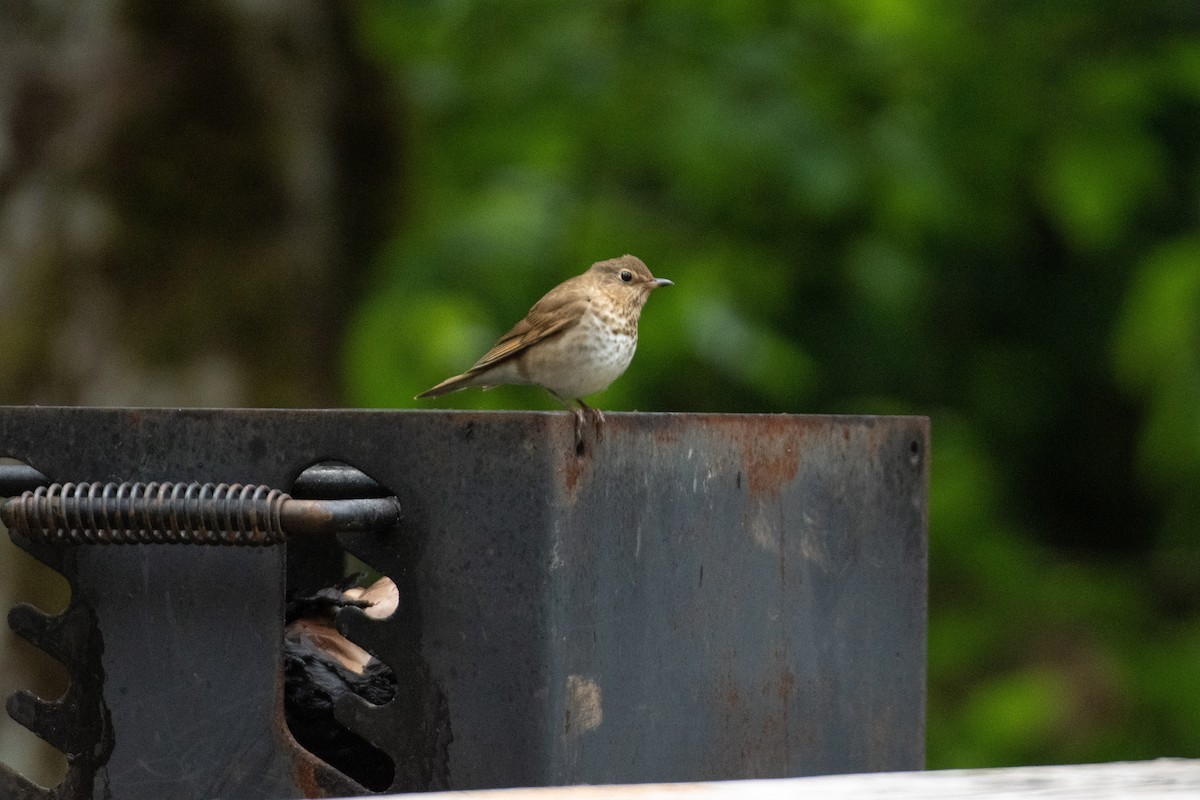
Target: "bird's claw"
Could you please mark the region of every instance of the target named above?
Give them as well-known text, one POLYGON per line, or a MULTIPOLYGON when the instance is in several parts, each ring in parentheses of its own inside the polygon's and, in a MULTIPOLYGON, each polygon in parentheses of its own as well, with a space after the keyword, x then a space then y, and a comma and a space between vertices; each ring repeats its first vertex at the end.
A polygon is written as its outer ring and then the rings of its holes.
POLYGON ((577 401, 579 408, 570 408, 574 416, 575 446, 577 454, 581 455, 585 452, 587 439, 586 430, 589 424, 594 429, 594 441, 599 442, 603 437, 603 428, 605 417, 602 411, 587 405, 581 401, 577 401))
POLYGON ((575 408, 570 408, 574 417, 574 427, 575 449, 577 454, 582 455, 585 450, 585 443, 584 426, 585 424, 583 411, 575 408))
POLYGON ((582 411, 582 415, 587 417, 595 431, 595 439, 598 443, 603 437, 603 426, 606 418, 600 409, 591 407, 581 400, 577 400, 579 406, 582 411))

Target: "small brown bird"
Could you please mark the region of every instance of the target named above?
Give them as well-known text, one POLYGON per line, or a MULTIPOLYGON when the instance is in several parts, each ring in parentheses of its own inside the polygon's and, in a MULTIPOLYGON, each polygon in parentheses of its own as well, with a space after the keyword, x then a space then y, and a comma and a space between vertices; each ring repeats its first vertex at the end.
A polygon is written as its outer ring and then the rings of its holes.
POLYGON ((571 278, 550 291, 468 371, 446 380, 420 394, 416 398, 433 397, 473 386, 485 388, 503 384, 541 386, 575 414, 576 445, 583 444, 584 413, 593 418, 598 433, 604 420, 603 412, 587 405, 582 398, 605 389, 629 366, 637 346, 639 314, 654 288, 671 285, 673 281, 654 277, 644 263, 633 255, 598 262, 581 275, 571 278))

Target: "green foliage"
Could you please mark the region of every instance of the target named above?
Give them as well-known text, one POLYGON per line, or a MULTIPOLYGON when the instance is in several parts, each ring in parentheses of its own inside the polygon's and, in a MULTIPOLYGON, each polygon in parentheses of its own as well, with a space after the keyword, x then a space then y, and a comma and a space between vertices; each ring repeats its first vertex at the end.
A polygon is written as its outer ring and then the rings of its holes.
MULTIPOLYGON (((603 408, 928 414, 933 417, 929 765, 943 767, 1199 754, 1200 694, 1192 690, 1200 643, 1200 273, 1200 17, 1187 3, 1047 0, 1039 3, 856 0, 822 3, 468 2, 362 4, 359 36, 401 90, 409 134, 406 217, 374 267, 373 287, 346 342, 347 393, 360 406, 407 406, 416 392, 466 367, 546 289, 597 260, 632 251, 678 286, 653 296, 643 317, 641 350, 628 374, 596 402, 603 408)), ((454 394, 444 405, 554 408, 534 389, 454 394)))

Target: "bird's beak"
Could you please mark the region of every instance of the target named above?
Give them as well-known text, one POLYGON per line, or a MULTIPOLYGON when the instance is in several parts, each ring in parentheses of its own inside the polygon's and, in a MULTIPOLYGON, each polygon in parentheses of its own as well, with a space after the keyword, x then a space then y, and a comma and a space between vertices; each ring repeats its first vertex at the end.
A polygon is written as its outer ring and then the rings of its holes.
POLYGON ((673 286, 673 281, 663 278, 655 278, 654 283, 655 287, 673 286))

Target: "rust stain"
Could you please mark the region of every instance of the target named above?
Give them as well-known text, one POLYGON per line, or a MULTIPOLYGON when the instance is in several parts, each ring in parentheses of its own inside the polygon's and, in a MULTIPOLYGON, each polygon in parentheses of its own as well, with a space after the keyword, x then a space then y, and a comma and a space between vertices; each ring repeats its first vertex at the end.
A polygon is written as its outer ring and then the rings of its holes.
POLYGON ((325 796, 325 788, 318 779, 316 773, 316 762, 297 754, 294 760, 294 775, 297 787, 303 792, 304 796, 313 798, 325 796))
POLYGON ((367 790, 358 783, 307 751, 296 742, 287 726, 283 705, 282 674, 278 686, 279 695, 274 716, 275 737, 281 748, 290 756, 292 767, 292 775, 296 786, 307 798, 320 798, 345 796, 349 793, 367 793, 367 790))
MULTIPOLYGON (((792 732, 788 703, 795 690, 796 678, 786 663, 781 671, 769 668, 756 678, 746 674, 746 668, 756 672, 754 663, 747 663, 731 650, 721 657, 725 663, 712 688, 712 698, 719 712, 719 741, 739 776, 748 778, 768 776, 778 770, 774 765, 786 762, 792 732)), ((776 660, 787 655, 777 650, 774 655, 776 660)))
POLYGON ((587 470, 591 463, 591 453, 590 449, 583 454, 570 454, 564 459, 561 472, 566 489, 571 494, 575 493, 579 479, 587 470))
MULTIPOLYGON (((778 690, 778 694, 780 698, 785 704, 788 702, 795 687, 796 679, 794 674, 789 667, 785 666, 779 677, 778 690)), ((780 654, 781 659, 786 658, 786 654, 780 654)))
POLYGON ((751 452, 746 471, 749 491, 754 494, 774 494, 795 478, 799 464, 797 448, 785 446, 781 451, 769 452, 751 452))
POLYGON ((597 448, 605 446, 605 438, 597 442, 591 432, 586 436, 582 448, 577 449, 574 442, 573 423, 570 413, 564 416, 568 424, 560 425, 562 415, 551 413, 541 414, 542 425, 535 431, 536 439, 525 439, 525 447, 528 452, 533 452, 546 446, 540 442, 553 442, 551 463, 556 467, 555 471, 567 493, 573 496, 576 492, 580 480, 589 469, 597 448))
POLYGON ((805 418, 778 416, 756 416, 744 418, 728 417, 720 421, 730 428, 731 437, 740 447, 744 467, 738 475, 751 495, 774 495, 795 479, 799 467, 803 441, 812 427, 805 418))
POLYGON ((731 676, 724 676, 718 692, 718 700, 725 706, 727 710, 732 711, 740 709, 741 705, 741 698, 739 689, 737 685, 733 680, 731 676))
POLYGON ((367 788, 310 752, 297 742, 287 724, 284 703, 284 677, 281 670, 276 679, 276 701, 273 716, 273 736, 281 752, 289 758, 291 765, 291 773, 297 789, 307 798, 329 798, 371 794, 367 788))

